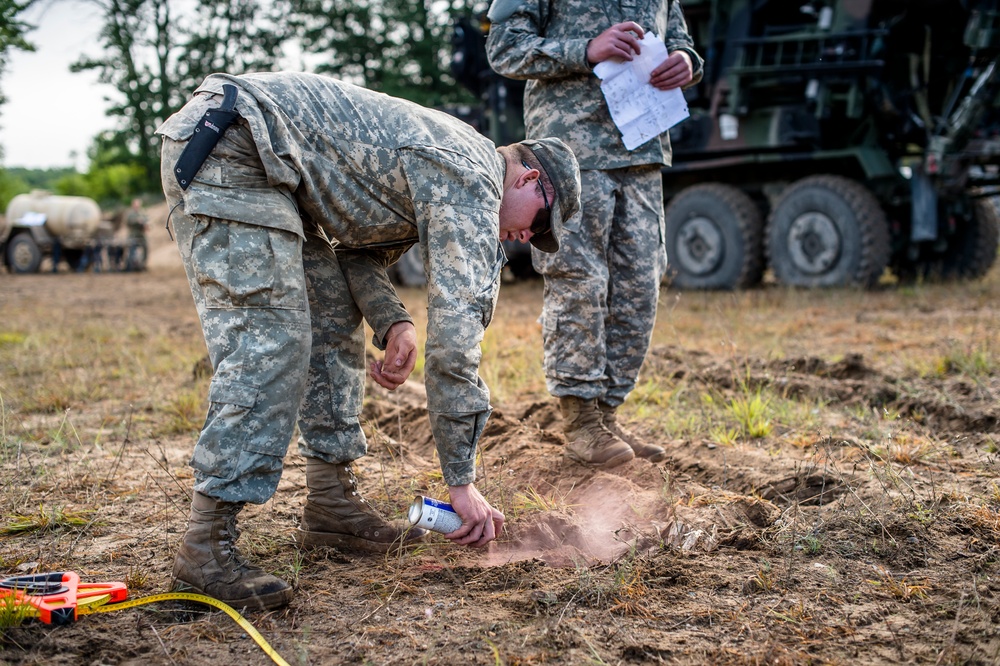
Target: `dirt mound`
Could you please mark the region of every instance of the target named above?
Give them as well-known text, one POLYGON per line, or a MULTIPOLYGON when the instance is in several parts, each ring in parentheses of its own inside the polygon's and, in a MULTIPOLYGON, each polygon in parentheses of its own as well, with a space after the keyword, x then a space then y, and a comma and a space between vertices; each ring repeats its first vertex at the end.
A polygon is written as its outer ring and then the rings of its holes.
MULTIPOLYGON (((485 550, 457 548, 435 533, 415 551, 376 556, 334 550, 299 550, 293 537, 306 495, 303 461, 292 443, 278 491, 266 505, 246 507, 240 517, 240 546, 251 561, 291 582, 297 594, 288 609, 247 616, 283 658, 297 664, 817 664, 993 664, 1000 653, 1000 463, 997 456, 1000 361, 996 349, 1000 275, 983 283, 874 293, 761 290, 743 294, 665 294, 643 380, 621 412, 627 427, 669 453, 660 465, 638 459, 614 469, 592 469, 565 459, 561 414, 537 377, 541 284, 506 284, 485 351, 484 370, 509 369, 526 388, 501 392, 481 442, 477 486, 508 518, 502 535, 485 550), (734 428, 733 406, 759 395, 763 395, 770 430, 753 436, 734 428)), ((151 211, 149 272, 9 276, 5 285, 0 341, 0 481, 4 490, 0 566, 4 575, 73 569, 88 581, 123 580, 136 599, 166 591, 189 507, 191 449, 203 418, 209 379, 202 336, 177 252, 164 227, 166 210, 151 211)), ((11 664, 267 664, 272 662, 227 615, 201 608, 157 604, 84 617, 72 625, 0 628, 0 661, 11 664)), ((394 393, 369 385, 363 416, 371 451, 355 465, 364 496, 384 514, 400 519, 417 493, 446 498, 420 382, 412 379, 394 393)), ((401 295, 419 320, 425 294, 403 289, 401 295)))

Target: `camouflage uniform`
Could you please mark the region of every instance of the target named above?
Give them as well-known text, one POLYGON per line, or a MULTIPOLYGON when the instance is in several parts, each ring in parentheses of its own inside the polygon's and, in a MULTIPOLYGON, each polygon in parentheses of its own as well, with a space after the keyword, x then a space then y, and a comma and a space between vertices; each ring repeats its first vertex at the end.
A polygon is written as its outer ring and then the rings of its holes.
POLYGON ((608 0, 596 3, 585 0, 495 0, 489 14, 493 22, 487 44, 490 65, 503 76, 529 80, 525 93, 525 122, 528 137, 557 136, 571 146, 581 166, 582 214, 563 224, 559 253, 545 254, 532 250, 534 266, 545 278, 543 315, 544 363, 548 389, 553 396, 576 396, 618 407, 633 388, 648 347, 655 318, 659 284, 666 262, 660 166, 671 162, 668 134, 630 151, 625 148, 585 53, 590 40, 617 23, 630 20, 664 38, 668 51, 685 50, 691 56, 696 82, 700 80, 703 61, 694 50, 678 0, 608 0))
POLYGON ((430 418, 446 483, 459 486, 475 481, 475 450, 490 411, 488 389, 479 377, 480 344, 495 307, 502 264, 498 216, 506 164, 491 142, 451 116, 322 76, 290 73, 209 76, 189 103, 157 130, 163 136, 162 179, 176 239, 182 254, 215 372, 210 389, 210 410, 192 460, 198 492, 230 502, 266 502, 274 492, 298 412, 302 454, 335 463, 352 461, 365 453, 366 445, 359 421, 364 377, 363 317, 369 320, 379 346, 392 323, 409 319, 385 275, 385 266, 414 243, 419 243, 428 276, 428 313, 425 371, 430 418), (239 119, 224 135, 187 190, 181 191, 171 169, 206 109, 220 105, 223 83, 237 85, 239 119))
POLYGON ((128 252, 126 263, 126 270, 140 270, 144 268, 148 254, 148 247, 146 235, 146 227, 149 219, 142 211, 133 209, 129 211, 126 219, 128 252))

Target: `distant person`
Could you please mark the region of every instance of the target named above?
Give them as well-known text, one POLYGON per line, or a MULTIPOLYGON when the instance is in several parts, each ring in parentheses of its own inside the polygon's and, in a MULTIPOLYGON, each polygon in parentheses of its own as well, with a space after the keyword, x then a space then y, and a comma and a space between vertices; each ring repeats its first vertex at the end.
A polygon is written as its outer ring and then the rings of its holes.
POLYGON ((554 231, 579 208, 579 177, 575 157, 559 139, 546 138, 497 148, 469 126, 445 114, 323 76, 286 72, 209 76, 186 106, 162 124, 162 179, 171 225, 185 266, 213 366, 209 412, 191 462, 196 473, 190 521, 175 560, 172 586, 204 593, 236 606, 271 609, 289 602, 293 591, 284 581, 247 563, 236 551, 236 517, 246 502, 264 503, 272 497, 282 472, 282 462, 297 422, 309 493, 296 537, 302 547, 333 546, 377 553, 412 544, 422 535, 386 521, 360 494, 351 464, 368 450, 360 422, 365 370, 364 317, 386 358, 369 366, 373 380, 391 390, 402 384, 415 366, 416 332, 385 271, 387 265, 418 243, 428 277, 428 315, 425 366, 428 411, 445 483, 463 526, 445 537, 460 545, 484 546, 498 535, 505 517, 475 489, 477 445, 490 412, 489 391, 478 374, 484 330, 493 316, 504 261, 500 240, 517 240, 555 251, 554 231))
POLYGON ((126 218, 127 236, 127 256, 125 262, 125 271, 140 271, 145 270, 148 253, 148 245, 146 235, 148 223, 148 216, 142 211, 142 200, 137 198, 132 201, 131 208, 126 218))
POLYGON ((532 251, 534 267, 543 275, 543 360, 548 392, 559 399, 567 440, 566 455, 578 461, 611 468, 639 456, 657 462, 667 457, 664 448, 645 441, 622 426, 616 413, 635 385, 651 339, 661 278, 666 267, 661 166, 670 163, 669 135, 665 134, 632 150, 626 149, 592 68, 609 59, 629 61, 639 52, 639 42, 648 30, 664 38, 668 57, 652 71, 650 83, 660 91, 689 86, 701 79, 703 59, 695 52, 678 0, 592 1, 588 0, 495 0, 489 11, 491 26, 486 47, 491 67, 502 76, 528 80, 524 96, 527 137, 559 136, 571 146, 581 166, 583 212, 556 231, 560 250, 553 255, 532 251))

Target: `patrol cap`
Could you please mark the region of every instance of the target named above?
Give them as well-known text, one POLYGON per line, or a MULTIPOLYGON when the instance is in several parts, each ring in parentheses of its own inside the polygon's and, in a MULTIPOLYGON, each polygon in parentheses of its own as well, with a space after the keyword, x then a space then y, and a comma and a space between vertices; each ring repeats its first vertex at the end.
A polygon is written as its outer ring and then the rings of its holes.
POLYGON ((558 138, 549 138, 525 140, 520 143, 531 150, 538 160, 554 190, 555 195, 550 214, 551 226, 546 232, 533 235, 530 240, 531 244, 543 252, 554 253, 559 249, 558 237, 564 222, 579 212, 581 187, 578 163, 571 149, 558 138))

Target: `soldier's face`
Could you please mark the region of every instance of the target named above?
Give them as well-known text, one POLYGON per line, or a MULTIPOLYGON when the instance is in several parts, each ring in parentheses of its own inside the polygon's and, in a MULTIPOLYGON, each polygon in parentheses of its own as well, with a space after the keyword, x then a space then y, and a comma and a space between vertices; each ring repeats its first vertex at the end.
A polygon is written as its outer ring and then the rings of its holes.
POLYGON ((533 235, 531 228, 537 216, 546 212, 546 201, 538 185, 539 171, 522 165, 523 170, 504 192, 499 216, 501 240, 515 240, 526 244, 533 235))

